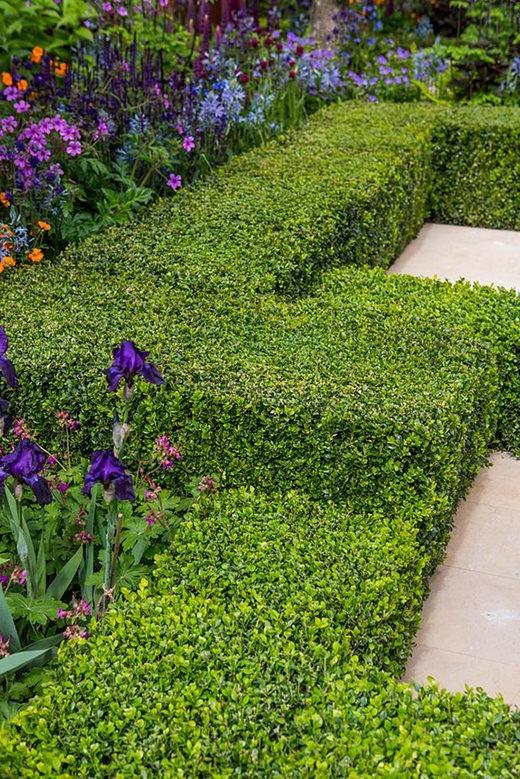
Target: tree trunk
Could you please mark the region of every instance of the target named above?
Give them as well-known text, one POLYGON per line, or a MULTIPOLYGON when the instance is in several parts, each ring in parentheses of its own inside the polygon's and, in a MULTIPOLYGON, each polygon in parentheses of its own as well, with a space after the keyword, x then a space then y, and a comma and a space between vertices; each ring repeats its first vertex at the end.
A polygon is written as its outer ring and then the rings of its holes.
POLYGON ((335 25, 334 20, 334 16, 339 10, 338 3, 334 0, 313 0, 311 8, 311 30, 312 34, 320 44, 324 44, 331 35, 335 25))

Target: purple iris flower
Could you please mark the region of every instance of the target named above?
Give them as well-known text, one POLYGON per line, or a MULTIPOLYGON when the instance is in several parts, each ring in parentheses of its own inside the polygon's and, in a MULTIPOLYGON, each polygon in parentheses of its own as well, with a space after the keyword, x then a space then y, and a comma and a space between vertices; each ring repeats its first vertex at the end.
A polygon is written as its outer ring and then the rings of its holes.
POLYGON ((47 454, 35 443, 28 439, 23 439, 15 450, 0 458, 0 491, 3 491, 5 481, 10 475, 20 484, 25 484, 31 488, 37 500, 41 505, 50 503, 53 498, 47 481, 40 474, 47 461, 47 454))
POLYGON ((18 385, 17 377, 13 366, 10 360, 5 355, 7 351, 9 343, 7 336, 4 329, 0 326, 0 371, 3 375, 8 385, 14 388, 18 385))
POLYGON ((9 413, 9 402, 0 398, 0 437, 8 434, 10 427, 11 421, 11 417, 9 413))
POLYGON ((114 358, 112 366, 106 372, 109 391, 116 391, 121 379, 124 379, 128 387, 132 386, 133 380, 136 375, 141 375, 147 382, 157 385, 161 385, 164 381, 163 377, 156 367, 152 363, 146 362, 149 352, 138 349, 136 345, 131 341, 123 341, 119 347, 114 350, 113 355, 114 358))
POLYGON ((83 490, 84 494, 90 495, 91 490, 95 483, 101 483, 106 493, 110 493, 113 488, 116 499, 134 501, 135 497, 131 475, 127 473, 124 466, 111 450, 99 450, 92 453, 90 467, 85 477, 83 490))

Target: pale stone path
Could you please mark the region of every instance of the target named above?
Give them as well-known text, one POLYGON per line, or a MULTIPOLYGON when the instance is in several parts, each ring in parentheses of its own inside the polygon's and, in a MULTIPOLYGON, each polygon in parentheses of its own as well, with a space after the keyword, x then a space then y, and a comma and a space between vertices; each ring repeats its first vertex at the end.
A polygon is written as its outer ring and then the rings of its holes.
POLYGON ((456 281, 463 278, 468 281, 520 290, 520 232, 444 225, 425 224, 416 239, 412 241, 392 267, 391 272, 424 277, 435 277, 456 281))
MULTIPOLYGON (((434 677, 441 686, 453 691, 462 691, 466 685, 481 687, 491 695, 502 694, 508 703, 520 706, 520 461, 502 453, 493 453, 490 466, 479 474, 467 498, 459 507, 444 563, 432 577, 430 595, 424 605, 422 625, 416 637, 416 646, 405 673, 405 681, 425 682, 429 676, 434 677)), ((390 271, 420 276, 435 276, 453 281, 461 279, 520 290, 520 233, 438 225, 425 225, 417 239, 410 244, 390 271)))

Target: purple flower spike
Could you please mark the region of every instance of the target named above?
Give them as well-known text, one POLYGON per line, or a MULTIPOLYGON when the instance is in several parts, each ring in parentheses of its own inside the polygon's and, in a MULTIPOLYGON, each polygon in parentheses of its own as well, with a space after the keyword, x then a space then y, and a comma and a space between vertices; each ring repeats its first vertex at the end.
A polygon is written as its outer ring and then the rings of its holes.
POLYGON ((135 499, 131 475, 127 473, 124 466, 118 458, 109 450, 100 450, 92 453, 90 467, 85 477, 83 490, 83 494, 90 495, 91 490, 95 483, 101 483, 106 493, 110 492, 112 487, 113 488, 116 499, 134 501, 135 499))
POLYGON ((17 377, 13 366, 10 360, 5 355, 7 351, 9 343, 7 336, 4 329, 0 326, 0 371, 3 375, 8 385, 13 388, 17 387, 18 383, 17 377))
POLYGON ((106 371, 109 391, 116 391, 121 379, 125 380, 128 387, 132 386, 133 380, 136 375, 141 375, 147 382, 157 385, 161 385, 164 381, 163 377, 156 367, 152 363, 146 362, 149 352, 138 349, 136 345, 131 341, 124 341, 113 353, 114 360, 112 366, 106 371))
POLYGON ((40 474, 47 461, 47 454, 35 443, 28 439, 23 439, 15 450, 0 458, 0 491, 3 491, 5 481, 10 475, 19 483, 25 484, 31 488, 40 506, 52 502, 52 495, 47 481, 40 474))

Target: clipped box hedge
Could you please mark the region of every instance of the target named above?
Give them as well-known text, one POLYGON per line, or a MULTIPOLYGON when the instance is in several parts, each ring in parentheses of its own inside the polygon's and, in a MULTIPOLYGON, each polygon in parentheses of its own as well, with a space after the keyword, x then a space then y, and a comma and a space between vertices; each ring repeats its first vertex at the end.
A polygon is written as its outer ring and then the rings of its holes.
POLYGON ((425 688, 417 694, 377 668, 401 669, 421 605, 423 557, 417 551, 413 511, 403 510, 402 519, 360 515, 345 507, 314 503, 295 493, 270 498, 241 490, 198 506, 170 552, 162 556, 151 587, 142 582, 139 592, 130 594, 96 626, 88 644, 63 647, 59 669, 48 679, 43 694, 17 717, 15 740, 12 729, 0 729, 0 759, 5 777, 93 777, 260 776, 315 777, 434 776, 487 777, 512 776, 518 751, 519 714, 478 692, 463 697, 425 688))
MULTIPOLYGON (((66 407, 83 422, 78 444, 85 450, 110 444, 110 404, 103 375, 113 345, 128 336, 150 351, 167 376, 163 389, 144 388, 136 412, 132 456, 144 454, 158 432, 174 433, 186 457, 177 474, 217 472, 225 488, 254 484, 263 494, 232 492, 203 506, 181 530, 174 548, 161 561, 150 588, 130 595, 110 613, 84 648, 66 647, 43 695, 0 734, 0 763, 9 776, 112 776, 116 777, 269 775, 292 776, 509 776, 518 744, 518 716, 483 695, 453 696, 427 688, 415 696, 392 679, 403 667, 418 620, 428 575, 442 555, 454 507, 483 461, 492 440, 520 453, 520 298, 516 293, 386 275, 384 271, 422 224, 431 203, 448 201, 437 185, 452 125, 472 125, 471 115, 421 106, 346 106, 333 106, 312 119, 304 131, 239 158, 178 200, 159 203, 139 222, 72 247, 56 265, 10 273, 0 301, 0 320, 9 332, 22 385, 14 401, 44 441, 53 444, 53 411, 66 407)), ((491 129, 507 124, 509 112, 481 112, 477 120, 491 129)), ((489 197, 491 168, 483 173, 482 198, 489 197)))
POLYGON ((432 141, 432 167, 433 183, 431 193, 431 221, 491 228, 520 229, 520 125, 517 108, 496 108, 480 106, 459 108, 446 113, 435 126, 432 141))

